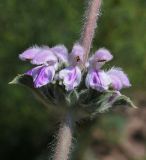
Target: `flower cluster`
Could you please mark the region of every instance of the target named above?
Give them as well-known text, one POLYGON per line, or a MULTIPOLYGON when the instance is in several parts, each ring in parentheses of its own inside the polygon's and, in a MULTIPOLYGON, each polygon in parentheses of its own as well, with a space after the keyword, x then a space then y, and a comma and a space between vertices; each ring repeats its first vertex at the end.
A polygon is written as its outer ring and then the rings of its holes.
POLYGON ((85 84, 87 88, 91 88, 100 92, 103 92, 107 90, 111 89, 119 91, 121 89, 125 87, 130 87, 131 85, 126 74, 119 68, 114 68, 114 67, 107 71, 103 71, 102 67, 106 62, 111 61, 113 57, 110 52, 106 49, 102 48, 96 51, 94 55, 91 56, 86 64, 86 65, 84 63, 84 58, 85 54, 84 49, 80 44, 76 43, 73 47, 73 48, 70 54, 68 54, 68 51, 64 45, 58 45, 54 47, 50 48, 46 46, 41 47, 35 46, 31 48, 28 49, 18 56, 22 60, 29 60, 35 67, 25 73, 27 75, 28 75, 32 76, 35 88, 39 88, 50 83, 57 83, 61 85, 65 86, 66 91, 71 91, 75 88, 80 85, 81 81, 84 76, 82 75, 86 74, 85 79, 85 84), (86 69, 87 73, 86 72, 82 70, 83 66, 86 66, 86 69))

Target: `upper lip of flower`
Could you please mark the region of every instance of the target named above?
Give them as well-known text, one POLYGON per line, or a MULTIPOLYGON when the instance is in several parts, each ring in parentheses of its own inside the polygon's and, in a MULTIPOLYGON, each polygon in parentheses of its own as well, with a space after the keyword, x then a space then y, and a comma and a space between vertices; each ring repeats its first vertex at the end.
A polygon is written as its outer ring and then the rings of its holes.
POLYGON ((106 62, 106 60, 104 59, 97 59, 96 62, 106 62))

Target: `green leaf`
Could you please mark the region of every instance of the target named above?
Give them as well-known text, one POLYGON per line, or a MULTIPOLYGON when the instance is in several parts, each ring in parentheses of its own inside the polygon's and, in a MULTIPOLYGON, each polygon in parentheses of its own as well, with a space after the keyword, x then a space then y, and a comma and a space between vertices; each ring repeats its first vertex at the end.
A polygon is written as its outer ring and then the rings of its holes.
POLYGON ((11 82, 8 83, 10 84, 14 85, 12 84, 17 85, 15 84, 23 85, 28 87, 33 88, 34 84, 33 86, 33 81, 32 77, 28 75, 22 74, 23 75, 19 75, 14 78, 11 82))
POLYGON ((97 114, 98 113, 102 113, 109 110, 111 108, 116 106, 117 104, 118 102, 118 104, 121 103, 122 105, 122 102, 125 102, 134 108, 137 108, 134 104, 129 97, 126 96, 121 94, 120 92, 114 91, 110 91, 106 92, 104 95, 103 94, 100 98, 97 104, 96 103, 97 107, 96 105, 97 108, 95 112, 94 111, 93 116, 97 114))
POLYGON ((64 106, 65 104, 65 100, 66 94, 64 88, 61 87, 63 86, 58 85, 54 84, 56 85, 51 85, 51 89, 54 95, 54 101, 57 105, 61 106, 60 105, 64 106))
POLYGON ((138 108, 132 101, 130 98, 124 95, 122 95, 118 97, 117 101, 122 101, 120 100, 124 101, 132 107, 136 109, 138 108))
POLYGON ((43 104, 47 109, 47 110, 51 111, 50 110, 52 111, 56 109, 55 108, 52 103, 50 103, 49 99, 45 96, 44 95, 39 89, 34 88, 33 80, 31 76, 23 74, 21 75, 19 75, 14 78, 9 84, 15 85, 19 84, 17 85, 22 85, 30 89, 35 96, 35 98, 43 104))
POLYGON ((81 105, 83 107, 92 109, 92 107, 90 106, 92 106, 98 102, 99 98, 101 95, 101 93, 96 91, 92 89, 84 89, 86 90, 81 90, 79 94, 79 105, 81 105))

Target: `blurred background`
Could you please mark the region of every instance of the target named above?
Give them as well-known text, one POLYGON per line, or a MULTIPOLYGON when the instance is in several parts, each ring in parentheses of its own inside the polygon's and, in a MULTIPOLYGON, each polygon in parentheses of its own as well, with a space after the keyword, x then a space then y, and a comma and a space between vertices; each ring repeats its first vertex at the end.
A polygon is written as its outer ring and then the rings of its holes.
MULTIPOLYGON (((42 45, 47 45, 51 46, 63 43, 70 49, 75 41, 79 40, 81 28, 83 23, 83 15, 85 7, 85 0, 0 0, 0 65, 1 63, 0 72, 0 160, 45 160, 50 157, 53 151, 50 147, 54 144, 58 123, 54 120, 55 115, 47 113, 40 103, 36 102, 32 94, 25 88, 17 86, 9 86, 8 82, 12 80, 14 76, 25 71, 30 68, 29 64, 22 62, 18 59, 18 55, 27 48, 35 44, 42 45)), ((105 47, 112 51, 114 56, 114 60, 106 66, 109 68, 113 65, 122 67, 129 77, 133 86, 129 89, 125 89, 124 93, 131 97, 140 108, 136 110, 124 106, 107 113, 99 115, 97 119, 93 121, 84 121, 77 124, 77 131, 74 136, 74 144, 75 148, 72 158, 74 160, 146 160, 146 95, 145 91, 146 87, 146 83, 145 79, 146 73, 146 0, 109 0, 103 2, 102 9, 102 13, 98 23, 98 27, 92 50, 93 51, 101 47, 105 47)))

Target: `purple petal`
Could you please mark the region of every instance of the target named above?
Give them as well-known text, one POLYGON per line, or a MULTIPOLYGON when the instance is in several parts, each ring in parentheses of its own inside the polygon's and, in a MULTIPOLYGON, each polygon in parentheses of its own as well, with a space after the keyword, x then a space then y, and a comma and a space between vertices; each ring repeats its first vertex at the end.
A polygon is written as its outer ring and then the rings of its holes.
POLYGON ((103 48, 102 48, 98 50, 97 50, 93 56, 91 56, 91 58, 89 60, 89 67, 91 68, 95 68, 93 69, 99 70, 106 62, 110 61, 113 57, 109 51, 103 48))
POLYGON ((115 90, 119 90, 123 88, 130 87, 131 85, 127 76, 122 70, 123 69, 117 68, 112 68, 112 69, 107 72, 107 73, 109 76, 112 82, 112 86, 115 90))
POLYGON ((97 61, 103 61, 107 62, 111 60, 112 60, 113 56, 111 54, 107 49, 103 48, 100 49, 95 52, 95 57, 97 61))
POLYGON ((57 62, 57 58, 56 57, 53 53, 49 48, 44 48, 40 51, 42 52, 38 52, 40 53, 38 54, 32 59, 31 63, 37 65, 46 64, 47 63, 51 65, 57 62))
POLYGON ((86 84, 87 88, 88 88, 92 87, 91 88, 101 92, 107 90, 108 90, 109 86, 111 82, 108 76, 104 71, 90 70, 87 75, 86 80, 86 84))
POLYGON ((38 66, 40 67, 36 67, 26 73, 28 75, 29 75, 33 77, 33 80, 35 88, 39 88, 51 82, 52 82, 53 79, 55 74, 55 70, 53 66, 38 66))
POLYGON ((52 48, 51 47, 51 51, 55 54, 59 61, 64 63, 68 63, 68 52, 67 48, 63 45, 58 45, 56 46, 52 48))
POLYGON ((84 58, 84 49, 81 45, 77 43, 77 44, 74 45, 71 53, 69 59, 71 65, 81 64, 83 62, 84 58))
POLYGON ((32 60, 36 55, 37 54, 41 51, 42 48, 38 47, 39 46, 36 46, 29 48, 21 54, 19 56, 20 59, 24 61, 27 60, 32 60))
POLYGON ((38 66, 38 67, 33 68, 25 73, 27 75, 32 76, 34 81, 35 81, 35 80, 37 77, 39 73, 42 68, 42 66, 38 66))
POLYGON ((72 90, 80 84, 81 80, 81 71, 78 67, 74 67, 70 66, 72 67, 68 67, 64 69, 59 72, 59 79, 62 80, 63 80, 63 84, 64 84, 67 91, 71 91, 72 90))

